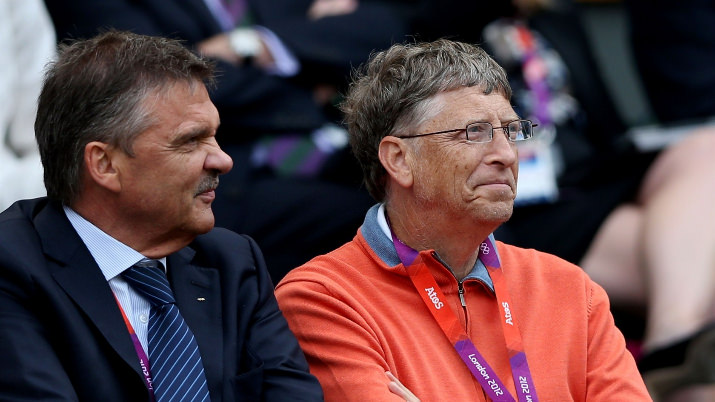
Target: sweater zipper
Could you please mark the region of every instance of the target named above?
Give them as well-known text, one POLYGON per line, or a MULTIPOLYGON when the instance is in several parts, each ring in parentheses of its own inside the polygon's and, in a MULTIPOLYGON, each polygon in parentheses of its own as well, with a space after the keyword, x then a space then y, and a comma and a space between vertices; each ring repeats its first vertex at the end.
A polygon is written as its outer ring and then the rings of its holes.
POLYGON ((461 304, 464 309, 466 309, 466 302, 464 296, 464 291, 463 282, 459 281, 458 284, 458 292, 461 304))
POLYGON ((460 301, 463 311, 465 319, 465 331, 469 332, 468 331, 469 326, 467 310, 466 301, 464 294, 463 280, 457 280, 456 276, 451 268, 440 258, 436 252, 432 252, 432 256, 438 261, 446 268, 448 269, 458 283, 458 293, 460 301))
POLYGON ((460 301, 463 311, 465 319, 465 331, 468 331, 469 325, 469 318, 467 312, 467 308, 464 293, 463 281, 458 281, 458 293, 460 301))

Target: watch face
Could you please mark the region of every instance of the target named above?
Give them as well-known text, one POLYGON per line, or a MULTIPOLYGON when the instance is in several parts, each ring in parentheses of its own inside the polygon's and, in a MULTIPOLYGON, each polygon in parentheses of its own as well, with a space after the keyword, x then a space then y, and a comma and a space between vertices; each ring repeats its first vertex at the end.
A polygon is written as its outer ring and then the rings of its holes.
POLYGON ((229 35, 230 44, 235 53, 243 57, 252 57, 259 53, 261 46, 261 40, 259 34, 254 29, 248 28, 239 28, 232 31, 229 35))

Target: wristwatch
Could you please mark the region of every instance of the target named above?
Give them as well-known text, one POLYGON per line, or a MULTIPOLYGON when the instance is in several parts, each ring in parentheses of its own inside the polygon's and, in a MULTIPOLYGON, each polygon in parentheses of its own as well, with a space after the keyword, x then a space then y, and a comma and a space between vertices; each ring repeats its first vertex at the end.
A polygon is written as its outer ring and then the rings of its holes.
POLYGON ((261 49, 261 40, 259 35, 253 28, 236 28, 229 35, 230 46, 236 54, 245 58, 250 58, 258 54, 261 49))

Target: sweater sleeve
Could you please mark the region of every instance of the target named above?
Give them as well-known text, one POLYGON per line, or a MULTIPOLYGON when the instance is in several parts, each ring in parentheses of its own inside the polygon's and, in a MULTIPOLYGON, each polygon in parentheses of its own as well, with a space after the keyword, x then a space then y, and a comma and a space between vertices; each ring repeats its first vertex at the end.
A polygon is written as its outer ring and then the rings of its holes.
POLYGON ((626 348, 624 337, 615 325, 610 310, 608 298, 604 290, 597 284, 589 280, 587 288, 589 303, 588 337, 587 390, 586 400, 606 400, 651 401, 650 397, 638 371, 633 357, 626 348))
POLYGON ((369 318, 361 314, 359 305, 352 303, 348 294, 337 294, 331 292, 322 285, 309 280, 297 280, 293 278, 280 284, 276 290, 276 297, 291 329, 296 335, 309 363, 311 373, 317 377, 323 388, 326 400, 357 401, 402 401, 388 390, 389 381, 385 375, 388 365, 377 337, 368 324, 369 318))

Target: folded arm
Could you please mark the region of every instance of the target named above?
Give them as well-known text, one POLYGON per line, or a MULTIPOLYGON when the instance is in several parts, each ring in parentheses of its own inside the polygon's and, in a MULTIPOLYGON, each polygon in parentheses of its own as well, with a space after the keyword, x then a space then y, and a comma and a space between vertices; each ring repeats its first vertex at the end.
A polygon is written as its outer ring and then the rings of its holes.
POLYGON ((322 285, 305 282, 300 283, 290 282, 281 285, 276 292, 281 308, 306 355, 312 372, 320 380, 327 400, 364 401, 368 395, 370 401, 393 401, 408 400, 403 397, 406 393, 401 391, 393 384, 394 393, 388 384, 396 382, 385 374, 390 368, 377 333, 369 325, 369 317, 363 317, 357 310, 328 292, 322 285))

